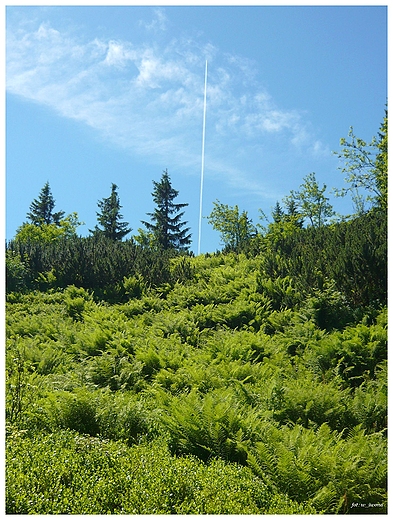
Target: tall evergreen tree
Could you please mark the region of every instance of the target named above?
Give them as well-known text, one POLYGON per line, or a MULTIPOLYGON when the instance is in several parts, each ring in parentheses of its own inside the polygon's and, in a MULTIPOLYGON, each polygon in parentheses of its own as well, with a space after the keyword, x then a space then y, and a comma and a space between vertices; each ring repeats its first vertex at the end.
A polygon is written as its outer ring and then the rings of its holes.
POLYGON ((65 216, 63 211, 52 213, 55 206, 55 201, 52 195, 49 182, 46 182, 40 193, 38 198, 33 200, 29 208, 31 212, 27 213, 27 217, 33 225, 40 226, 44 224, 53 224, 60 225, 60 221, 65 216))
POLYGON ((177 197, 179 192, 172 187, 171 180, 166 169, 161 178, 160 182, 153 181, 154 189, 152 193, 154 203, 156 207, 153 213, 147 213, 151 218, 151 222, 142 221, 145 227, 153 233, 156 243, 165 250, 171 249, 182 250, 187 250, 191 242, 191 234, 188 233, 190 228, 184 226, 188 223, 180 221, 185 213, 180 210, 189 205, 186 203, 174 203, 174 199, 177 197))
POLYGON ((304 221, 298 209, 298 206, 293 197, 294 196, 290 196, 286 198, 285 197, 284 201, 287 212, 284 216, 284 220, 293 224, 299 228, 303 228, 304 221))
POLYGON ((277 223, 282 221, 284 217, 284 212, 281 207, 280 203, 277 201, 275 206, 272 212, 272 217, 274 222, 277 223))
POLYGON ((117 192, 118 186, 112 183, 111 194, 108 198, 104 198, 100 201, 98 201, 98 206, 101 211, 96 213, 98 222, 102 227, 102 229, 96 226, 94 230, 89 231, 95 235, 102 235, 110 239, 117 241, 121 241, 124 236, 128 234, 132 230, 128 226, 128 222, 121 222, 122 216, 119 209, 121 208, 119 196, 117 192))

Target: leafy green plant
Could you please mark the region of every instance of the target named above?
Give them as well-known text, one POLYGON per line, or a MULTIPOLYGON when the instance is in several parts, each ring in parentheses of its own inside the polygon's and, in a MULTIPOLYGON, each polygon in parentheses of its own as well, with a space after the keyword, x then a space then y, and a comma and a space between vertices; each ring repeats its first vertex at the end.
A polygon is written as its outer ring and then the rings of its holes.
MULTIPOLYGON (((6 415, 8 436, 7 511, 17 514, 284 514, 363 512, 358 504, 365 496, 380 514, 386 505, 387 314, 374 277, 355 282, 353 295, 334 269, 362 260, 351 252, 334 267, 329 255, 339 257, 352 225, 334 227, 302 231, 271 242, 271 248, 252 259, 243 254, 219 254, 196 257, 157 253, 128 242, 111 243, 102 239, 70 239, 46 246, 19 244, 15 250, 35 278, 53 269, 60 290, 9 292, 6 305, 6 415)), ((372 233, 378 219, 356 224, 358 253, 367 242, 360 232, 372 233)), ((382 231, 374 247, 381 246, 382 231)))
POLYGON ((312 506, 299 504, 285 496, 271 491, 247 468, 213 459, 208 466, 191 457, 172 457, 162 439, 150 444, 127 447, 123 444, 68 432, 58 432, 31 438, 15 430, 7 437, 6 514, 127 514, 131 515, 172 514, 312 514, 317 512, 312 506))
POLYGON ((248 408, 235 401, 233 393, 227 390, 218 390, 201 397, 196 391, 192 391, 188 394, 169 398, 161 393, 160 397, 163 403, 164 409, 162 421, 170 436, 170 445, 173 453, 192 454, 204 460, 208 460, 213 457, 219 457, 236 462, 245 463, 247 456, 245 447, 248 440, 254 437, 254 429, 258 423, 257 415, 248 408))
POLYGON ((19 424, 23 424, 24 418, 26 411, 34 399, 34 391, 36 387, 37 378, 32 367, 27 358, 24 344, 19 341, 8 342, 7 348, 6 369, 6 418, 12 423, 19 424))
POLYGON ((262 434, 262 439, 249 454, 248 462, 259 477, 273 489, 287 493, 289 497, 301 503, 313 504, 319 511, 332 514, 343 513, 375 512, 386 513, 386 474, 387 470, 386 445, 380 436, 366 436, 364 431, 358 428, 353 429, 350 436, 344 440, 340 434, 330 430, 327 425, 321 425, 317 431, 305 429, 301 426, 279 428, 266 424, 262 434), (368 504, 368 509, 361 510, 360 504, 368 504))
POLYGON ((271 309, 277 311, 282 311, 288 309, 292 309, 300 302, 301 298, 300 294, 293 286, 293 282, 291 278, 287 276, 283 278, 278 277, 273 280, 272 278, 266 278, 262 276, 259 276, 257 281, 258 285, 258 291, 267 296, 271 303, 271 309))
POLYGON ((61 391, 54 392, 47 397, 45 404, 46 411, 53 426, 76 431, 83 434, 96 435, 99 433, 99 427, 96 415, 98 403, 96 397, 95 399, 87 389, 77 388, 73 392, 61 391))
POLYGON ((28 286, 30 281, 29 270, 24 259, 16 252, 9 248, 6 252, 6 259, 5 263, 6 269, 6 287, 7 293, 16 292, 21 292, 26 290, 28 286))
POLYGON ((67 287, 65 291, 65 301, 67 314, 75 321, 83 321, 83 313, 85 309, 86 303, 92 300, 91 296, 86 290, 82 288, 78 288, 73 285, 67 287))

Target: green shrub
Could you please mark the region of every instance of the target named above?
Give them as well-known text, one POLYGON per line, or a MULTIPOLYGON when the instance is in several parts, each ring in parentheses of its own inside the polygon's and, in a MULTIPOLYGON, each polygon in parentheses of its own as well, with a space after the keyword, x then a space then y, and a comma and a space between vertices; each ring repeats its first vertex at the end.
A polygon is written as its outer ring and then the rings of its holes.
MULTIPOLYGON (((150 256, 128 258, 135 247, 82 241, 56 251, 80 268, 81 281, 60 291, 10 293, 7 298, 6 331, 6 419, 8 432, 7 511, 19 514, 283 514, 359 512, 364 498, 383 507, 365 511, 383 513, 386 501, 387 311, 374 304, 349 313, 345 298, 313 268, 309 279, 305 268, 288 249, 280 252, 286 260, 276 268, 299 269, 300 277, 282 272, 278 280, 268 278, 265 257, 248 259, 243 255, 221 255, 184 259, 156 258, 156 287, 148 276, 150 256), (78 287, 90 274, 79 247, 101 256, 87 288, 78 287), (186 277, 189 266, 193 276, 175 283, 174 274, 186 277), (104 258, 113 248, 114 258, 104 258), (164 262, 165 274, 157 271, 164 262)), ((31 250, 29 269, 42 274, 50 270, 52 252, 31 250)), ((57 258, 56 283, 64 284, 75 272, 57 258)))
POLYGON ((36 374, 32 365, 27 356, 25 344, 19 339, 7 342, 6 371, 6 376, 5 380, 6 386, 5 414, 7 420, 23 427, 26 419, 26 413, 33 404, 37 397, 40 378, 36 374))
POLYGON ((387 362, 381 364, 377 367, 376 374, 376 379, 371 381, 363 382, 360 387, 356 388, 354 392, 353 398, 350 402, 350 409, 357 422, 369 432, 382 431, 386 431, 387 425, 387 402, 388 396, 387 379, 387 362))
POLYGON ((6 514, 102 514, 155 515, 164 514, 315 514, 316 510, 308 505, 297 504, 284 495, 273 492, 247 468, 213 459, 208 466, 194 458, 172 457, 162 440, 146 445, 127 447, 119 443, 64 432, 28 437, 16 431, 7 437, 6 514))
POLYGON ((354 428, 345 439, 338 433, 330 430, 327 425, 321 425, 317 431, 308 430, 300 426, 278 428, 265 422, 261 435, 261 441, 249 452, 248 463, 262 480, 274 489, 287 495, 298 502, 312 504, 319 512, 331 514, 344 513, 386 513, 387 477, 387 446, 381 435, 368 436, 358 427, 354 428), (364 509, 359 504, 367 504, 364 509))
POLYGON ((100 436, 104 438, 123 441, 130 445, 138 442, 143 438, 151 438, 157 435, 156 426, 157 420, 154 413, 150 411, 147 403, 138 399, 127 391, 126 393, 106 393, 99 397, 99 405, 96 410, 96 419, 99 429, 100 436))
POLYGON ((335 283, 331 281, 325 281, 322 288, 314 291, 308 297, 305 302, 304 311, 310 319, 314 321, 320 329, 328 330, 341 329, 349 323, 352 319, 353 314, 348 304, 344 295, 335 288, 335 283))
POLYGON ((96 435, 99 433, 99 426, 96 415, 97 413, 97 400, 87 389, 81 388, 76 388, 73 392, 61 391, 54 392, 48 396, 43 403, 53 428, 69 429, 83 434, 96 435))
POLYGON ((10 249, 6 251, 6 289, 7 293, 24 291, 28 288, 30 281, 30 275, 28 267, 19 254, 14 251, 10 249))
POLYGON ((279 402, 273 399, 272 404, 274 412, 273 417, 280 423, 296 423, 308 427, 315 424, 319 426, 326 422, 332 429, 340 431, 356 424, 348 409, 351 398, 349 390, 342 390, 339 385, 339 381, 335 380, 327 382, 318 381, 310 374, 305 373, 304 375, 300 375, 296 378, 291 378, 283 381, 281 385, 281 396, 279 402))
POLYGON ((132 299, 133 298, 140 299, 145 290, 145 284, 142 275, 135 275, 137 276, 124 277, 123 282, 124 291, 128 298, 132 299))
MULTIPOLYGON (((323 370, 328 371, 331 367, 335 367, 335 371, 352 387, 360 386, 363 381, 374 378, 375 370, 379 363, 387 359, 387 332, 386 325, 381 325, 378 323, 368 326, 361 323, 352 327, 348 327, 340 333, 332 334, 321 342, 318 352, 319 363, 323 370)), ((386 311, 382 311, 383 316, 386 311)))
POLYGON ((220 457, 226 460, 244 464, 247 458, 246 445, 247 441, 254 439, 256 429, 259 420, 257 414, 248 407, 243 405, 236 401, 234 392, 229 389, 219 389, 202 396, 193 389, 189 394, 170 397, 162 393, 157 397, 161 400, 164 412, 161 419, 164 427, 169 434, 171 451, 178 454, 192 454, 203 460, 208 460, 214 457, 220 457))
POLYGON ((138 386, 143 378, 143 364, 139 361, 134 360, 127 352, 120 348, 116 349, 110 349, 98 356, 94 356, 86 361, 84 364, 86 371, 86 377, 87 381, 92 383, 98 387, 102 388, 107 387, 113 391, 130 389, 138 386))
POLYGON ((277 311, 294 308, 301 300, 301 296, 298 291, 294 288, 292 279, 288 276, 284 277, 268 278, 260 274, 257 280, 257 290, 269 298, 271 305, 271 309, 277 311))

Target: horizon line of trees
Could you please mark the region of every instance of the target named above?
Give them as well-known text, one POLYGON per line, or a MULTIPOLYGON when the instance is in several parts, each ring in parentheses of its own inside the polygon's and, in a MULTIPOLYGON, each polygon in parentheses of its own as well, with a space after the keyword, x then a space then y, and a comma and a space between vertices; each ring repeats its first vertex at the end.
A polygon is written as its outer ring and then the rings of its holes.
MULTIPOLYGON (((298 190, 291 190, 281 203, 277 201, 271 213, 272 223, 260 209, 260 220, 269 222, 267 227, 261 224, 254 225, 248 215, 247 211, 240 211, 237 205, 231 207, 217 200, 213 202, 213 210, 207 217, 208 221, 219 234, 225 251, 241 251, 247 249, 253 238, 258 235, 264 235, 284 226, 286 234, 306 226, 318 228, 332 222, 349 218, 337 215, 326 194, 327 184, 319 185, 315 173, 312 172, 305 176, 298 190)), ((387 109, 378 134, 378 138, 374 137, 370 143, 356 137, 351 126, 347 139, 339 140, 343 150, 334 153, 345 162, 341 169, 345 175, 346 187, 340 190, 334 189, 335 195, 342 197, 351 194, 355 212, 351 217, 359 216, 376 207, 387 210, 387 151, 388 131, 387 109)), ((138 234, 130 238, 142 246, 182 252, 187 252, 191 243, 191 234, 182 210, 189 204, 173 202, 180 193, 173 188, 168 171, 164 170, 160 182, 153 181, 154 188, 152 194, 156 209, 151 213, 147 213, 151 221, 141 221, 145 229, 138 228, 138 234)), ((75 211, 66 217, 64 211, 54 211, 55 201, 47 181, 37 198, 31 203, 27 217, 30 222, 23 223, 18 229, 14 240, 20 242, 50 242, 59 238, 69 238, 76 235, 77 228, 83 224, 75 211)), ((115 241, 122 241, 132 230, 128 222, 123 221, 117 184, 112 183, 110 196, 98 201, 97 224, 93 230, 89 229, 89 233, 94 236, 103 236, 115 241)))
MULTIPOLYGON (((186 250, 191 242, 190 228, 185 227, 187 222, 182 221, 184 213, 180 210, 189 205, 185 203, 181 204, 173 202, 179 192, 172 187, 171 181, 167 169, 162 174, 160 182, 153 181, 154 187, 152 194, 156 206, 154 212, 147 215, 151 217, 151 222, 142 221, 147 231, 139 229, 139 235, 133 237, 137 243, 146 246, 157 246, 165 250, 172 249, 181 251, 186 250)), ((65 239, 77 236, 76 229, 85 223, 79 221, 78 213, 74 212, 66 216, 64 211, 54 212, 55 201, 50 188, 49 181, 47 181, 36 199, 31 203, 27 217, 30 222, 24 222, 17 230, 14 241, 25 243, 39 242, 48 243, 60 238, 65 239)), ((104 237, 114 241, 121 241, 133 230, 123 218, 117 184, 112 183, 110 196, 98 201, 97 224, 94 229, 88 229, 92 237, 104 237)))
MULTIPOLYGON (((356 212, 350 219, 332 220, 335 214, 326 194, 326 185, 319 186, 314 173, 307 175, 298 190, 292 192, 273 208, 272 221, 265 225, 251 223, 246 212, 215 201, 208 221, 221 236, 224 252, 244 253, 251 256, 262 255, 266 276, 297 279, 305 287, 316 287, 324 277, 333 280, 345 289, 346 296, 355 306, 386 301, 387 253, 387 111, 378 137, 369 144, 355 137, 351 128, 349 140, 341 140, 343 149, 338 156, 346 161, 342 169, 349 186, 338 195, 352 194, 356 212)), ((38 199, 34 200, 27 215, 30 221, 19 228, 16 237, 6 245, 6 274, 7 292, 26 290, 33 288, 45 289, 73 285, 93 290, 105 297, 114 292, 115 299, 127 292, 124 285, 125 278, 141 276, 147 285, 156 286, 192 277, 192 270, 186 261, 191 241, 190 229, 183 220, 185 203, 174 203, 179 192, 173 188, 166 169, 159 182, 153 181, 153 199, 156 209, 148 215, 151 221, 142 221, 146 229, 130 239, 122 240, 132 230, 123 219, 117 185, 112 184, 110 196, 98 202, 97 224, 88 237, 78 237, 75 230, 80 223, 76 213, 66 216, 63 211, 54 212, 55 204, 48 182, 43 188, 38 199), (178 255, 185 260, 173 269, 172 260, 178 255)), ((262 211, 261 218, 267 220, 262 211)))

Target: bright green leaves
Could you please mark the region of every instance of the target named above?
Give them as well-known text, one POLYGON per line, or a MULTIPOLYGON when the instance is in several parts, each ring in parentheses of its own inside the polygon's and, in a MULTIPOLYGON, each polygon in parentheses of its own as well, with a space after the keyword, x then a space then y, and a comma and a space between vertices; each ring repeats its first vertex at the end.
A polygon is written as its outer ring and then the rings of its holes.
POLYGON ((311 506, 302 506, 277 493, 271 491, 246 468, 216 460, 207 465, 195 458, 171 456, 163 440, 147 445, 128 447, 115 442, 78 435, 71 432, 59 432, 47 436, 41 435, 32 438, 14 433, 8 437, 7 483, 6 510, 8 514, 138 514, 273 514, 286 512, 290 514, 317 513, 311 506))
POLYGON ((381 471, 386 455, 386 446, 382 449, 381 436, 369 437, 359 428, 354 428, 346 440, 323 423, 317 430, 306 429, 301 426, 277 429, 268 425, 263 432, 263 441, 258 443, 249 457, 250 465, 261 478, 275 489, 285 490, 289 497, 297 497, 315 507, 319 512, 331 514, 344 513, 386 513, 386 498, 383 491, 386 485, 386 469, 381 471), (354 506, 357 502, 366 504, 366 509, 354 506))
POLYGON ((351 193, 357 213, 362 214, 368 209, 367 205, 372 207, 376 205, 386 210, 387 206, 388 151, 388 118, 386 109, 384 119, 381 125, 378 139, 374 137, 369 144, 355 135, 352 127, 350 127, 348 138, 343 138, 339 141, 343 149, 339 152, 335 152, 339 159, 343 160, 344 164, 340 169, 346 175, 345 180, 349 187, 339 190, 335 190, 337 196, 345 196, 348 192, 351 193))
POLYGON ((56 223, 48 223, 44 222, 39 224, 39 225, 31 223, 25 223, 18 228, 15 238, 16 241, 23 243, 38 243, 45 244, 64 238, 76 237, 76 228, 84 223, 78 221, 78 216, 76 213, 72 213, 56 223))
POLYGON ((213 202, 214 207, 208 218, 209 223, 220 233, 222 242, 227 251, 235 251, 240 252, 244 250, 252 237, 256 234, 256 229, 247 215, 246 211, 240 213, 237 205, 231 207, 218 201, 213 202))
POLYGON ((325 183, 321 189, 319 186, 316 179, 315 173, 309 173, 304 179, 298 191, 291 191, 290 195, 285 200, 287 207, 293 203, 301 217, 308 220, 310 225, 318 228, 326 224, 329 219, 335 214, 333 208, 325 194, 325 192, 327 187, 325 183))
MULTIPOLYGON (((9 293, 7 307, 6 409, 8 436, 7 512, 19 514, 195 514, 297 514, 349 512, 362 496, 384 513, 386 501, 387 327, 386 310, 375 307, 352 309, 347 317, 347 301, 334 283, 317 269, 306 291, 292 275, 271 276, 265 256, 248 259, 243 253, 201 257, 176 257, 167 262, 172 281, 153 289, 138 273, 122 278, 117 290, 122 291, 122 303, 101 302, 91 291, 72 285, 62 292, 9 293)), ((313 238, 326 243, 322 230, 312 229, 313 238)), ((275 266, 288 269, 289 261, 275 266)), ((308 241, 301 245, 309 252, 308 241)))

